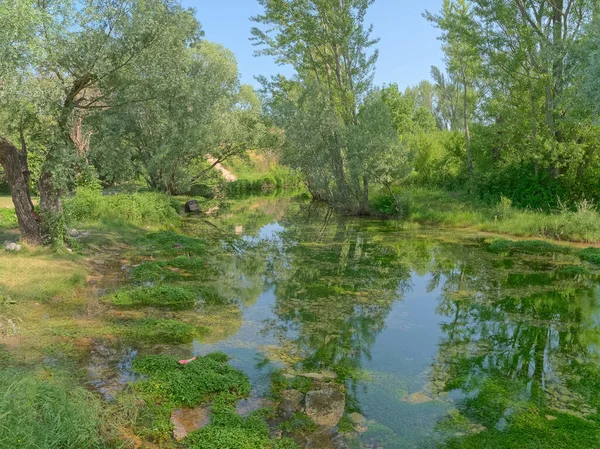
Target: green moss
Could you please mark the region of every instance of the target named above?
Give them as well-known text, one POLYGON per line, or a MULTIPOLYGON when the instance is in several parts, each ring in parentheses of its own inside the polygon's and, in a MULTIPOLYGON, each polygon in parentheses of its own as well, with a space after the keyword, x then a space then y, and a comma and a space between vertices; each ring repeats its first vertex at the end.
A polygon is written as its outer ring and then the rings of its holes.
POLYGON ((186 309, 191 308, 196 304, 197 295, 194 291, 186 288, 164 285, 154 286, 156 287, 128 288, 120 291, 114 294, 110 297, 110 302, 117 307, 129 308, 144 307, 148 306, 173 309, 186 309))
POLYGON ((208 329, 181 322, 176 320, 166 319, 152 319, 133 320, 123 320, 118 323, 118 329, 125 337, 138 342, 150 343, 179 344, 192 342, 196 338, 200 337, 208 333, 208 329))

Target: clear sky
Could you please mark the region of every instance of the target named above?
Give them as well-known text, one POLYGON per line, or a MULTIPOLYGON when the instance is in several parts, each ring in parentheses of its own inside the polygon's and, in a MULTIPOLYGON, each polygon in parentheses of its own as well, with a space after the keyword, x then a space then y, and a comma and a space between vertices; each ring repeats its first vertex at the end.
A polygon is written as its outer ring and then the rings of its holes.
MULTIPOLYGON (((443 0, 376 0, 370 9, 367 19, 374 27, 373 36, 381 39, 378 45, 380 55, 377 65, 375 79, 376 84, 397 82, 401 89, 407 86, 416 84, 423 79, 429 79, 431 65, 443 66, 441 44, 437 39, 439 32, 421 16, 424 11, 438 12, 443 0)), ((269 76, 278 73, 291 74, 289 69, 277 66, 270 57, 253 57, 255 48, 249 40, 252 23, 249 18, 262 12, 257 0, 182 0, 184 6, 194 8, 206 34, 206 39, 220 43, 234 52, 237 58, 243 83, 256 84, 254 77, 258 75, 269 76)))

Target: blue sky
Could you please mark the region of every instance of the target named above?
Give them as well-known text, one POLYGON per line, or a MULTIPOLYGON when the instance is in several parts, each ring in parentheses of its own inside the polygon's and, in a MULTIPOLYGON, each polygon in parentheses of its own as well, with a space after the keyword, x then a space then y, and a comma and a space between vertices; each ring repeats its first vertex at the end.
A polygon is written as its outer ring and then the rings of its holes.
MULTIPOLYGON (((378 45, 380 53, 375 76, 376 84, 396 82, 402 89, 407 86, 416 84, 423 79, 429 79, 431 65, 443 66, 440 42, 437 39, 438 31, 422 17, 422 12, 427 9, 435 13, 441 8, 442 0, 376 0, 370 10, 367 21, 375 26, 373 36, 382 39, 378 45)), ((260 75, 269 76, 278 73, 290 74, 289 70, 275 65, 270 57, 253 57, 254 49, 249 39, 253 23, 248 19, 262 11, 256 0, 182 0, 184 6, 194 8, 206 34, 206 39, 220 43, 233 51, 238 59, 239 69, 244 83, 256 84, 253 76, 260 75)))

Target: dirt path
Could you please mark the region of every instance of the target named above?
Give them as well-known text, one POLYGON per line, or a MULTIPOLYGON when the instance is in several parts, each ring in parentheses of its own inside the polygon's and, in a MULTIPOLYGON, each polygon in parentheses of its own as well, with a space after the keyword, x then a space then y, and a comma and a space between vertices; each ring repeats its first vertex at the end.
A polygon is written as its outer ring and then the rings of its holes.
MULTIPOLYGON (((218 163, 213 167, 215 168, 221 173, 224 179, 228 182, 236 181, 238 179, 237 176, 230 171, 226 168, 220 163, 218 163)), ((207 158, 208 162, 212 165, 216 162, 216 158, 211 157, 213 156, 208 156, 207 158)))

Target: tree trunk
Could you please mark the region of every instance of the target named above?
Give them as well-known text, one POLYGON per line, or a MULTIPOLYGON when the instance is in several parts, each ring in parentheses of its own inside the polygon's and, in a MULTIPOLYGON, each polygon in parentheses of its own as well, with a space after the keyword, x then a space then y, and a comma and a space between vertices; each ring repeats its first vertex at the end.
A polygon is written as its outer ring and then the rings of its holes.
POLYGON ((60 197, 60 192, 54 185, 51 172, 44 171, 41 176, 39 181, 40 197, 40 210, 43 220, 42 232, 43 242, 46 244, 57 244, 61 245, 64 243, 65 229, 62 203, 60 197))
POLYGON ((463 110, 464 120, 464 124, 466 144, 467 166, 469 175, 473 174, 473 168, 471 150, 471 140, 468 121, 468 87, 466 81, 464 84, 463 100, 464 112, 463 110))
POLYGON ((369 215, 369 182, 367 176, 363 176, 363 196, 361 208, 361 213, 365 215, 369 215))
POLYGON ((6 178, 9 185, 18 221, 21 238, 31 244, 41 244, 41 229, 39 219, 33 210, 31 203, 27 181, 26 173, 28 173, 28 168, 22 165, 22 159, 17 148, 7 140, 0 136, 0 163, 4 169, 6 178))

